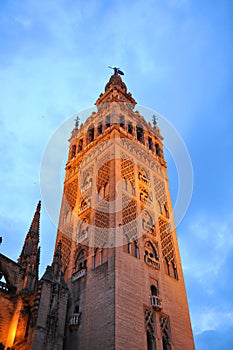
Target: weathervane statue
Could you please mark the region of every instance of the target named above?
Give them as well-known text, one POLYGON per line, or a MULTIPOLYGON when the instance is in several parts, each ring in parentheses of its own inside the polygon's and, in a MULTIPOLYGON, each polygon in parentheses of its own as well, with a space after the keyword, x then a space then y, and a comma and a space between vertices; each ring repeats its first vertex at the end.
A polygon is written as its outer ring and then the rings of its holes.
POLYGON ((124 75, 124 74, 119 68, 115 67, 108 66, 108 68, 115 70, 114 71, 114 75, 124 75))

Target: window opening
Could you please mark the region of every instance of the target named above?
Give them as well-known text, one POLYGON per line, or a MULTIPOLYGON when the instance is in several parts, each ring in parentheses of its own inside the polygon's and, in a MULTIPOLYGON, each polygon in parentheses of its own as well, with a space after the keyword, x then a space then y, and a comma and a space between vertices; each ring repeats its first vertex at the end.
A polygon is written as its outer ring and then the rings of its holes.
POLYGON ((76 153, 76 145, 73 145, 72 148, 71 154, 71 158, 75 157, 76 153))
POLYGON ((144 144, 144 132, 142 127, 141 126, 137 126, 136 128, 137 134, 137 140, 138 140, 144 144))
POLYGON ((97 132, 98 130, 98 135, 102 134, 102 125, 101 121, 98 125, 98 127, 97 132))
POLYGON ((123 129, 125 125, 125 120, 124 116, 120 116, 120 125, 123 129))
POLYGON ((128 132, 131 134, 133 134, 133 127, 132 122, 128 122, 128 132))
POLYGON ((150 150, 153 150, 153 145, 152 138, 150 137, 148 137, 148 145, 150 150))
POLYGON ((88 128, 87 135, 87 144, 88 144, 93 141, 94 141, 94 126, 92 125, 88 128))
POLYGON ((110 127, 110 116, 109 114, 106 118, 105 122, 106 126, 106 128, 110 127))
POLYGON ((83 139, 80 139, 78 145, 78 152, 82 151, 83 147, 83 139))

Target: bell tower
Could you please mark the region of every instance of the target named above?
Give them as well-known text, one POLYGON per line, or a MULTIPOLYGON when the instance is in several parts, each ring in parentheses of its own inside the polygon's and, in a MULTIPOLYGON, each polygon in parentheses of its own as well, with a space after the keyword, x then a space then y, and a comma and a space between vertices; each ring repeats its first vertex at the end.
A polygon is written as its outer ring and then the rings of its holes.
POLYGON ((152 127, 139 112, 135 110, 136 102, 120 77, 121 71, 115 69, 103 92, 96 101, 97 111, 91 114, 84 124, 79 125, 78 118, 71 134, 70 143, 56 245, 60 244, 62 251, 62 267, 70 293, 67 318, 67 326, 64 343, 65 349, 127 350, 193 350, 194 346, 184 282, 173 216, 161 135, 155 119, 152 127))

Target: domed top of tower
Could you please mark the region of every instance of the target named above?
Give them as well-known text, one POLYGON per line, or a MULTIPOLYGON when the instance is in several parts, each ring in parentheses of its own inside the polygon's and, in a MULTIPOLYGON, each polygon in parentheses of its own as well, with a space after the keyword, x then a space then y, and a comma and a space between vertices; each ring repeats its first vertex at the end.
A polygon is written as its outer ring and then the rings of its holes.
POLYGON ((104 95, 102 92, 95 103, 99 111, 102 107, 106 105, 106 103, 118 102, 126 104, 132 109, 136 106, 136 102, 132 96, 132 94, 127 92, 127 87, 125 83, 122 80, 121 76, 118 74, 119 70, 116 70, 106 85, 104 95))
POLYGON ((127 89, 126 85, 122 80, 120 76, 121 75, 115 74, 111 76, 109 81, 106 85, 105 88, 105 92, 111 88, 111 87, 116 86, 120 87, 122 91, 123 90, 126 94, 127 93, 127 89))

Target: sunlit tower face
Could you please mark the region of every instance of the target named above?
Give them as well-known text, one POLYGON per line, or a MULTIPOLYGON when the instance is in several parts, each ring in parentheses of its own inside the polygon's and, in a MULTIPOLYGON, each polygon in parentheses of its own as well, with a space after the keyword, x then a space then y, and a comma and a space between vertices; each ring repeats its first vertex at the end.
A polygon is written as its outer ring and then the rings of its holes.
POLYGON ((152 127, 135 108, 136 103, 119 75, 116 71, 105 87, 105 91, 96 102, 97 112, 92 113, 85 123, 79 126, 78 119, 71 136, 59 225, 57 242, 62 241, 62 255, 65 277, 71 292, 71 301, 68 313, 68 322, 70 326, 66 336, 66 348, 131 349, 181 349, 190 349, 194 348, 181 265, 174 224, 163 150, 162 137, 155 118, 152 127), (188 334, 185 338, 180 334, 188 334))

